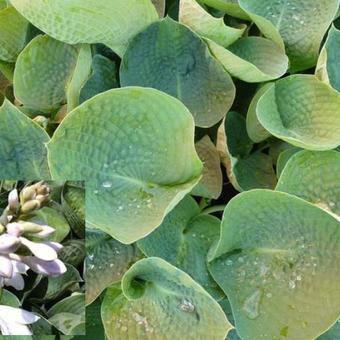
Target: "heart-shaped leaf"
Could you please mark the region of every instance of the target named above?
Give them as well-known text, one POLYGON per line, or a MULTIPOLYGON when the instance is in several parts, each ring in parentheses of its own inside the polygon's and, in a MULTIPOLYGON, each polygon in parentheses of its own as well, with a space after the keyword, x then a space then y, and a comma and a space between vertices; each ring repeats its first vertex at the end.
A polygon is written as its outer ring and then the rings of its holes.
POLYGON ((74 46, 63 43, 48 36, 39 35, 30 42, 21 53, 16 64, 14 75, 14 89, 16 98, 28 108, 49 112, 59 108, 68 101, 68 109, 70 110, 78 104, 79 90, 87 78, 90 72, 91 58, 91 54, 90 47, 86 45, 80 45, 74 46))
POLYGON ((294 72, 308 69, 316 64, 319 50, 321 42, 325 33, 332 21, 339 7, 339 0, 280 0, 276 1, 268 0, 260 0, 256 1, 250 0, 239 0, 240 7, 249 15, 266 37, 270 38, 283 48, 283 43, 290 60, 290 70, 294 72))
POLYGON ((140 257, 140 253, 134 245, 125 245, 113 239, 109 235, 98 230, 87 228, 86 233, 86 244, 87 256, 85 260, 86 302, 87 305, 93 302, 101 293, 104 289, 116 282, 120 281, 124 273, 130 266, 134 262, 140 257))
POLYGON ((158 19, 157 13, 150 0, 71 0, 67 1, 43 0, 11 0, 11 4, 25 17, 37 27, 55 39, 71 44, 82 43, 104 43, 119 55, 122 56, 130 39, 137 33, 154 21, 158 19), (129 20, 126 20, 125 14, 129 14, 129 20))
POLYGON ((150 258, 141 260, 132 266, 125 274, 122 281, 123 295, 116 288, 108 289, 102 305, 102 316, 107 338, 138 339, 146 338, 163 339, 167 338, 176 339, 224 339, 228 331, 232 328, 218 303, 199 285, 187 274, 159 258, 150 258))
POLYGON ((239 28, 236 28, 225 25, 223 17, 219 18, 215 18, 202 8, 196 0, 180 0, 179 17, 179 21, 189 27, 199 35, 205 38, 210 39, 215 42, 224 47, 229 46, 242 36, 247 26, 241 24, 239 28))
POLYGON ((206 127, 212 126, 222 119, 232 105, 235 94, 235 88, 229 75, 225 72, 220 64, 214 60, 203 41, 187 27, 176 22, 168 17, 151 25, 132 40, 122 61, 120 72, 120 78, 122 86, 133 85, 156 88, 181 100, 188 108, 193 115, 197 126, 206 127))
POLYGON ((261 125, 273 135, 287 142, 299 147, 314 150, 324 150, 336 148, 340 143, 340 94, 329 86, 318 80, 312 75, 293 75, 280 80, 270 87, 263 95, 258 102, 256 112, 261 125))
POLYGON ((226 49, 218 44, 210 40, 206 40, 211 52, 221 63, 226 70, 233 76, 247 82, 262 82, 272 80, 280 77, 285 74, 288 67, 288 58, 280 48, 273 42, 271 40, 260 37, 246 37, 238 40, 226 49))
POLYGON ((317 152, 307 151, 302 151, 291 157, 284 169, 280 177, 276 190, 286 192, 300 197, 315 204, 324 209, 339 216, 340 216, 340 152, 334 151, 317 152))
POLYGON ((20 111, 12 104, 6 99, 0 109, 0 125, 2 128, 2 132, 0 136, 0 161, 1 165, 0 170, 0 178, 6 178, 35 179, 48 179, 50 176, 47 161, 45 143, 49 142, 49 137, 43 129, 20 111))
POLYGON ((201 159, 204 165, 203 170, 202 177, 200 181, 191 192, 192 195, 202 196, 203 197, 217 199, 220 195, 222 191, 222 187, 223 181, 221 168, 220 163, 220 157, 218 151, 216 147, 210 139, 208 135, 206 135, 200 140, 195 144, 196 150, 200 159, 201 159))
POLYGON ((29 22, 23 17, 12 7, 8 7, 0 10, 0 33, 1 31, 0 40, 0 58, 2 61, 13 62, 15 61, 18 55, 25 45, 26 39, 26 34, 29 22))
POLYGON ((87 179, 86 212, 88 222, 124 243, 131 243, 143 237, 160 225, 165 216, 199 181, 202 167, 194 147, 194 126, 192 116, 182 103, 175 99, 154 89, 133 87, 129 88, 114 89, 94 97, 77 108, 67 116, 57 130, 48 146, 48 155, 52 176, 56 179, 87 179), (100 109, 100 115, 96 114, 100 109))
POLYGON ((337 265, 340 259, 340 233, 339 222, 325 211, 295 196, 285 193, 267 190, 253 190, 241 194, 231 200, 225 210, 222 223, 220 240, 210 255, 210 271, 230 300, 238 332, 242 339, 279 339, 285 337, 292 339, 312 339, 321 334, 331 326, 338 317, 340 306, 339 292, 337 287, 340 277, 340 271, 337 265))
POLYGON ((329 31, 327 39, 321 51, 316 69, 316 74, 319 79, 328 83, 334 88, 338 91, 340 91, 340 60, 339 56, 340 36, 340 30, 333 25, 329 31))
POLYGON ((213 216, 201 214, 200 208, 192 197, 186 196, 178 205, 166 218, 159 228, 142 240, 138 241, 138 246, 143 252, 148 257, 154 256, 162 258, 187 273, 198 283, 214 297, 219 298, 223 295, 208 272, 206 265, 206 258, 208 250, 213 242, 217 240, 219 236, 220 220, 213 216))

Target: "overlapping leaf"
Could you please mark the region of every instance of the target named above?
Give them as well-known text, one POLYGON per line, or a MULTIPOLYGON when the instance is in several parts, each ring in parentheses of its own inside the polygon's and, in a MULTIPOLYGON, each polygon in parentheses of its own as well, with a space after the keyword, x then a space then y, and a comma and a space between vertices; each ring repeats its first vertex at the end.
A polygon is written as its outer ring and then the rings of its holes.
POLYGON ((50 178, 47 160, 47 154, 45 144, 49 141, 49 137, 43 129, 21 112, 6 99, 0 109, 0 123, 2 131, 0 135, 0 158, 1 162, 0 173, 0 177, 4 179, 12 178, 29 179, 41 178, 46 179, 50 178))
POLYGON ((206 266, 206 258, 208 250, 214 241, 218 239, 219 234, 220 220, 213 216, 202 214, 197 204, 194 199, 189 196, 182 200, 174 210, 168 215, 159 228, 142 240, 138 241, 138 246, 146 256, 150 257, 154 256, 162 258, 187 273, 208 292, 217 299, 223 295, 209 274, 206 266))
POLYGON ((340 57, 339 53, 340 39, 340 31, 334 26, 332 26, 328 33, 327 39, 320 53, 318 63, 316 69, 316 74, 319 79, 328 83, 334 88, 338 91, 340 91, 340 57))
POLYGON ((122 283, 123 294, 115 288, 108 289, 102 305, 102 317, 106 333, 109 338, 124 339, 139 339, 146 338, 163 339, 170 338, 203 339, 209 338, 224 339, 228 331, 232 328, 218 303, 187 274, 159 258, 153 257, 141 260, 134 265, 125 273, 122 283))
POLYGON ((262 126, 273 135, 294 145, 300 147, 313 150, 326 150, 336 148, 340 143, 340 96, 338 92, 311 75, 293 75, 280 80, 270 87, 259 100, 256 109, 258 118, 262 126))
POLYGON ((133 39, 122 61, 120 72, 120 78, 122 86, 128 86, 133 85, 156 88, 181 100, 188 108, 194 117, 196 126, 207 127, 212 126, 222 119, 232 105, 235 94, 235 88, 229 75, 225 72, 220 64, 212 57, 203 41, 185 26, 178 23, 168 17, 151 25, 133 39))
POLYGON ((156 10, 150 0, 73 0, 69 1, 51 0, 11 0, 11 4, 27 19, 44 32, 56 39, 70 44, 85 43, 104 43, 119 55, 122 56, 130 39, 137 33, 151 23, 157 20, 158 16, 156 10))
POLYGON ((340 153, 336 151, 315 152, 309 151, 302 151, 291 157, 284 169, 280 177, 276 190, 287 192, 300 197, 340 217, 340 190, 339 186, 340 180, 340 153))
POLYGON ((89 46, 85 45, 74 46, 63 43, 52 38, 46 35, 42 36, 40 35, 31 41, 20 55, 16 64, 14 75, 14 89, 16 98, 27 107, 42 111, 50 112, 59 108, 67 102, 69 110, 78 105, 79 93, 81 87, 86 80, 90 72, 91 58, 91 52, 89 46))
POLYGON ((307 69, 315 65, 317 61, 319 48, 324 35, 335 16, 339 6, 339 0, 280 0, 276 1, 268 0, 261 0, 257 1, 249 0, 238 0, 241 7, 257 25, 266 37, 270 38, 278 44, 281 48, 285 48, 290 60, 290 70, 294 72, 307 69))
POLYGON ((264 190, 253 190, 239 195, 229 203, 224 213, 219 243, 210 256, 210 267, 212 275, 227 295, 230 300, 238 332, 242 339, 273 339, 286 337, 292 339, 316 337, 325 331, 337 320, 339 312, 339 291, 336 287, 340 277, 340 272, 336 264, 339 260, 340 234, 339 222, 331 215, 306 201, 286 193, 264 190))
POLYGON ((219 18, 215 18, 202 8, 196 0, 180 0, 179 17, 179 21, 184 24, 190 27, 194 31, 201 36, 205 38, 210 39, 215 42, 224 47, 226 47, 230 45, 242 36, 247 26, 241 24, 239 28, 236 28, 225 25, 223 17, 219 18))
POLYGON ((202 165, 195 151, 193 140, 194 126, 192 116, 182 103, 171 97, 156 90, 132 87, 128 88, 110 90, 89 100, 69 114, 57 130, 48 146, 49 160, 52 176, 56 179, 68 178, 73 179, 81 178, 87 180, 87 219, 90 224, 99 228, 124 243, 131 243, 143 237, 160 225, 165 216, 199 181, 202 169, 202 165), (97 115, 98 109, 102 114, 97 115))
POLYGON ((226 49, 212 41, 208 40, 207 42, 210 50, 215 57, 219 60, 225 69, 233 76, 247 82, 262 82, 272 80, 281 77, 286 72, 288 65, 288 59, 282 50, 276 46, 276 44, 267 39, 259 37, 246 37, 240 39, 226 49))

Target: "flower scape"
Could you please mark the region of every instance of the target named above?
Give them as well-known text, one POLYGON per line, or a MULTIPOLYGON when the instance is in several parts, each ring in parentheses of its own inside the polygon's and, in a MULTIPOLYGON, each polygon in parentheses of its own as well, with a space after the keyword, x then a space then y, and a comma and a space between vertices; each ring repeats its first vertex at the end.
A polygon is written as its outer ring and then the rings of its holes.
MULTIPOLYGON (((1 198, 8 194, 8 201, 0 217, 0 285, 1 289, 0 308, 0 330, 2 335, 17 335, 50 334, 57 332, 61 334, 82 334, 80 326, 73 321, 73 327, 77 327, 77 333, 72 333, 72 329, 66 326, 67 320, 63 314, 72 312, 73 305, 77 304, 77 313, 81 314, 81 303, 85 309, 84 295, 78 287, 73 287, 71 296, 65 295, 73 282, 72 272, 77 273, 76 269, 70 265, 70 242, 77 242, 76 239, 67 241, 65 249, 60 242, 71 231, 66 218, 50 206, 59 204, 51 198, 54 190, 65 187, 51 186, 41 181, 33 184, 26 184, 8 181, 1 181, 1 198), (24 306, 29 308, 32 312, 21 308, 22 300, 24 306), (23 189, 19 192, 16 187, 7 192, 14 185, 23 189), (47 281, 47 287, 43 288, 43 284, 47 281), (54 227, 46 224, 51 222, 54 227), (64 294, 62 299, 57 298, 64 294)), ((78 282, 82 282, 78 273, 78 282)), ((60 211, 64 207, 60 205, 60 211)), ((78 321, 81 316, 77 315, 78 321)))
MULTIPOLYGON (((2 215, 0 272, 4 300, 9 292, 18 296, 20 304, 14 306, 0 300, 0 306, 18 308, 32 314, 12 319, 35 335, 74 336, 85 332, 84 303, 86 307, 86 338, 91 339, 128 340, 313 340, 340 340, 340 104, 340 0, 0 0, 0 179, 25 180, 42 179, 46 182, 18 182, 21 186, 5 189, 4 196, 10 194, 2 215), (46 220, 46 207, 65 220, 70 232, 61 231, 61 221, 53 223, 46 220), (86 227, 84 233, 85 217, 84 185, 86 189, 86 227), (38 220, 26 219, 31 214, 40 214, 38 220), (25 193, 36 184, 33 197, 25 193)), ((1 321, 3 334, 13 327, 1 321)))

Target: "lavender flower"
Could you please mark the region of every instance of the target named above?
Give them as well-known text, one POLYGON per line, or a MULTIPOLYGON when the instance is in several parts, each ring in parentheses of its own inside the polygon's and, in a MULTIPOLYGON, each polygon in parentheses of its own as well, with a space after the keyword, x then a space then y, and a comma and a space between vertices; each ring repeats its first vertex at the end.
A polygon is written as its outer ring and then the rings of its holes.
POLYGON ((19 196, 16 189, 11 191, 8 198, 8 205, 0 218, 0 287, 7 286, 12 286, 18 290, 24 289, 24 281, 23 277, 29 268, 40 274, 50 276, 55 276, 60 275, 66 272, 66 267, 62 261, 58 260, 58 252, 62 247, 60 243, 47 241, 37 242, 29 240, 31 236, 42 238, 48 237, 56 230, 48 225, 43 225, 23 220, 22 218, 40 208, 49 200, 50 188, 42 182, 39 182, 23 189, 19 196), (32 255, 20 255, 21 250, 26 248, 32 255))

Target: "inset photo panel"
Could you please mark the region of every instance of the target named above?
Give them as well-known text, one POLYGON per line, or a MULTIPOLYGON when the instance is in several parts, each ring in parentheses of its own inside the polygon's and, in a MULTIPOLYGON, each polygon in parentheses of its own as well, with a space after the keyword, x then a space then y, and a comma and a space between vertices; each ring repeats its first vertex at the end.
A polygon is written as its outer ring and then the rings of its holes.
POLYGON ((52 335, 51 339, 58 339, 62 336, 71 335, 85 335, 85 283, 83 277, 83 266, 85 255, 85 193, 84 182, 78 181, 28 181, 0 180, 0 327, 1 335, 31 335, 35 336, 52 335))

